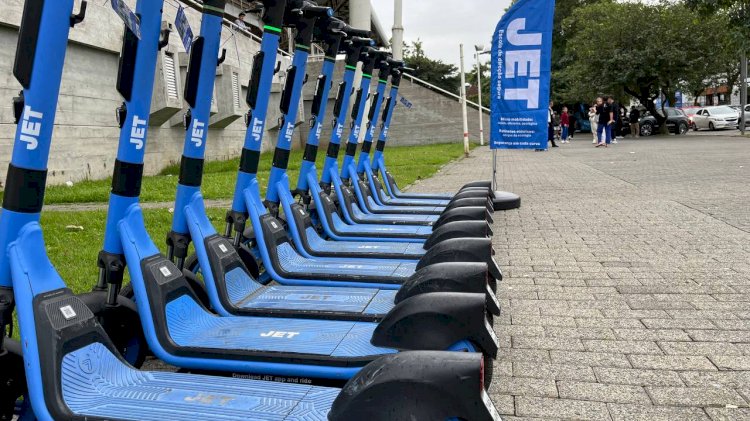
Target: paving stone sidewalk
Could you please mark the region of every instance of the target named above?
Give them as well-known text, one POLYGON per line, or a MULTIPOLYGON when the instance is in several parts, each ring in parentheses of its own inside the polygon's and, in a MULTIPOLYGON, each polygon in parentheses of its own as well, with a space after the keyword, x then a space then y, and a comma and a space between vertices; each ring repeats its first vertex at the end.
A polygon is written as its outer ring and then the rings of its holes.
MULTIPOLYGON (((502 344, 490 395, 506 419, 663 420, 750 420, 750 186, 750 139, 726 136, 692 136, 626 140, 605 150, 593 148, 587 135, 571 144, 545 152, 503 151, 498 155, 502 188, 522 195, 523 205, 519 210, 495 213, 494 244, 506 278, 498 290, 504 314, 495 324, 502 344)), ((445 166, 438 176, 415 184, 413 191, 452 191, 473 179, 488 179, 492 152, 480 147, 469 158, 445 166)))

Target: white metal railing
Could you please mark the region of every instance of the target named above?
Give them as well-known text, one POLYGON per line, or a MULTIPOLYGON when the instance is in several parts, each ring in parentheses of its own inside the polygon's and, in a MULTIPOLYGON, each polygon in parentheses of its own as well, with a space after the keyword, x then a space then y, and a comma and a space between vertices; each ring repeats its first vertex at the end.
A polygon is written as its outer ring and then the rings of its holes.
MULTIPOLYGON (((403 76, 416 83, 424 86, 428 88, 450 97, 456 100, 460 103, 462 98, 458 95, 421 79, 409 74, 405 73, 404 72, 403 76)), ((471 106, 475 108, 479 108, 479 104, 469 100, 466 100, 466 104, 471 106)), ((487 107, 482 106, 482 112, 491 112, 487 107)))

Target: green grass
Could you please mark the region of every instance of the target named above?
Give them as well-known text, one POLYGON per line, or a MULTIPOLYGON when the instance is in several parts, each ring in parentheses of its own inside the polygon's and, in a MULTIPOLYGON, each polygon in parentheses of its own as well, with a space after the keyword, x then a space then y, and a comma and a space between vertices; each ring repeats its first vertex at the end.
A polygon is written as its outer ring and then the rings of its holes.
MULTIPOLYGON (((386 155, 389 169, 398 181, 400 186, 407 186, 417 180, 431 176, 441 166, 463 155, 462 144, 458 143, 400 147, 389 147, 386 155)), ((112 179, 90 180, 78 182, 71 187, 63 185, 50 186, 46 191, 45 204, 59 204, 107 202, 112 179)), ((239 159, 207 162, 204 169, 203 194, 206 199, 229 199, 233 195, 239 159)), ((168 202, 173 200, 178 179, 179 165, 171 165, 155 176, 144 177, 141 198, 142 202, 168 202)), ((265 152, 261 157, 258 176, 261 186, 265 187, 270 171, 272 152, 265 152)), ((293 151, 290 157, 288 172, 292 185, 296 183, 302 157, 302 151, 293 151)), ((325 155, 322 150, 318 155, 318 170, 322 169, 322 163, 325 155)))
MULTIPOLYGON (((88 211, 47 212, 42 215, 41 224, 44 231, 47 252, 51 261, 63 279, 71 289, 77 293, 90 290, 95 284, 98 276, 98 269, 96 263, 97 255, 103 245, 106 211, 88 211), (74 226, 83 227, 83 230, 67 230, 66 226, 74 226)), ((152 240, 163 253, 166 249, 165 238, 171 227, 172 213, 165 209, 143 209, 147 229, 152 240)), ((223 232, 225 209, 209 208, 207 212, 209 218, 219 232, 223 232)))

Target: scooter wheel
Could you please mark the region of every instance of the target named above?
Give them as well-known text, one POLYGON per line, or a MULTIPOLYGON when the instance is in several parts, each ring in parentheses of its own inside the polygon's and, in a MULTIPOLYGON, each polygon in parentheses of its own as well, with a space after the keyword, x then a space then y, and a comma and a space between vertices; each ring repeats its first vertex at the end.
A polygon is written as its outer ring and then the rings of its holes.
POLYGON ((14 347, 15 351, 4 349, 0 350, 0 367, 4 367, 0 372, 0 420, 24 420, 24 413, 29 411, 28 399, 26 397, 27 391, 23 358, 20 354, 21 348, 19 343, 9 338, 4 338, 5 347, 8 348, 14 347))
POLYGON ((489 355, 483 353, 481 348, 476 343, 469 341, 462 341, 462 343, 456 344, 457 346, 452 347, 449 349, 453 351, 464 352, 482 352, 483 359, 484 373, 484 386, 485 390, 489 390, 490 386, 492 382, 493 378, 494 359, 489 355))
POLYGON ((94 314, 97 320, 122 356, 129 364, 136 368, 140 367, 149 353, 149 349, 143 331, 136 304, 131 300, 122 295, 118 296, 117 305, 113 306, 106 303, 106 297, 100 292, 92 292, 79 296, 94 314))

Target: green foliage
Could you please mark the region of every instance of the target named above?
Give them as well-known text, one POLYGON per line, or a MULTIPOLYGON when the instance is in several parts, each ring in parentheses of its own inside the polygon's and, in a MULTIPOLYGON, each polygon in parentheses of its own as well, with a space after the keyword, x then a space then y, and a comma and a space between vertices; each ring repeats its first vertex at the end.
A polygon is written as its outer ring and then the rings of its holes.
POLYGON ((410 73, 418 78, 451 92, 457 93, 460 85, 460 76, 458 72, 458 68, 454 65, 445 63, 441 60, 435 60, 428 58, 425 54, 422 41, 419 39, 404 47, 404 60, 408 67, 415 69, 410 73))
POLYGON ((699 92, 714 75, 736 68, 735 48, 732 40, 723 29, 728 23, 726 16, 716 15, 706 19, 683 4, 670 2, 649 3, 598 1, 574 9, 568 18, 563 19, 560 30, 566 36, 565 63, 554 76, 560 82, 558 94, 565 101, 585 100, 590 102, 596 95, 611 94, 621 98, 626 94, 633 96, 655 114, 654 101, 662 92, 672 104, 677 90, 688 89, 699 92))

